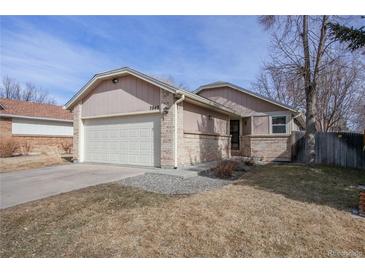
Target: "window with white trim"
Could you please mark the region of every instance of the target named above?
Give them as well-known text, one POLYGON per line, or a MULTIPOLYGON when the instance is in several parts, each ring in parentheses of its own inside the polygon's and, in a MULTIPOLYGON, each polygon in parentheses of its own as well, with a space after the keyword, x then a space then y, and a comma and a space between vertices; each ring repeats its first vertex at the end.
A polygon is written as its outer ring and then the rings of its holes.
POLYGON ((272 116, 271 119, 272 133, 275 134, 283 134, 287 133, 287 116, 283 115, 281 116, 272 116))

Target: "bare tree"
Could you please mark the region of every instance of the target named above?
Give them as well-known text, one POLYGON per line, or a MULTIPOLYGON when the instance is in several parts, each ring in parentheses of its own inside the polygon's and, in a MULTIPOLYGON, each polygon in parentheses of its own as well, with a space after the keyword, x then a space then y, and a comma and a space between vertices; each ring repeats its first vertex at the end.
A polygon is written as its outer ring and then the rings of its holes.
POLYGON ((42 90, 38 87, 32 83, 28 82, 23 86, 18 82, 14 79, 7 76, 2 78, 2 84, 0 87, 0 98, 12 99, 17 100, 27 101, 40 103, 55 104, 55 99, 46 92, 42 90))
MULTIPOLYGON (((317 80, 316 105, 316 129, 320 131, 337 131, 346 130, 348 126, 348 122, 350 122, 355 111, 354 108, 360 97, 363 90, 364 76, 362 63, 355 60, 342 57, 340 52, 335 59, 328 60, 328 58, 323 58, 323 69, 319 72, 317 80)), ((304 84, 303 78, 299 76, 285 73, 269 64, 263 68, 264 69, 257 79, 256 83, 253 84, 253 88, 264 95, 290 105, 304 112, 306 111, 304 84)))
POLYGON ((306 123, 305 146, 306 164, 313 164, 315 159, 315 141, 316 125, 317 105, 316 101, 317 97, 317 87, 319 74, 324 67, 323 61, 324 57, 331 61, 331 44, 334 42, 328 38, 328 24, 329 16, 310 16, 305 15, 301 16, 277 16, 261 17, 260 21, 267 29, 272 29, 272 41, 273 43, 271 63, 276 69, 280 69, 282 73, 286 73, 292 77, 301 77, 303 82, 303 86, 305 97, 306 123))
POLYGON ((340 131, 348 128, 348 123, 353 115, 354 111, 354 106, 361 96, 361 85, 364 81, 361 69, 357 62, 353 62, 349 63, 349 61, 338 59, 327 66, 318 76, 317 95, 317 113, 316 117, 318 130, 327 132, 328 131, 340 131))
POLYGON ((178 88, 184 89, 188 89, 187 88, 183 83, 179 82, 177 82, 173 76, 169 75, 155 75, 154 77, 160 81, 170 85, 174 86, 178 88))
POLYGON ((305 111, 305 96, 303 86, 303 82, 302 78, 291 74, 284 73, 279 69, 270 65, 265 65, 263 70, 252 85, 252 88, 261 94, 265 96, 291 106, 302 111, 305 111))
POLYGON ((15 98, 19 98, 21 93, 21 88, 19 84, 15 81, 7 76, 4 76, 2 80, 2 86, 0 89, 0 97, 3 98, 8 98, 10 99, 15 98))
POLYGON ((365 97, 363 96, 361 96, 357 102, 354 107, 354 114, 352 118, 352 122, 354 130, 358 132, 363 132, 365 129, 365 97))

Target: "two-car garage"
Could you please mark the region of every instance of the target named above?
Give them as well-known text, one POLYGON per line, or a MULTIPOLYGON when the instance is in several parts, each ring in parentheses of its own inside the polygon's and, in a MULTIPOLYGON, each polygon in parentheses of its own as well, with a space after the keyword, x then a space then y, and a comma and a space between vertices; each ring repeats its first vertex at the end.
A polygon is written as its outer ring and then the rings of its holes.
POLYGON ((83 121, 84 129, 84 162, 91 162, 121 164, 149 166, 160 166, 160 114, 150 114, 148 115, 138 115, 91 119, 86 119, 83 121))

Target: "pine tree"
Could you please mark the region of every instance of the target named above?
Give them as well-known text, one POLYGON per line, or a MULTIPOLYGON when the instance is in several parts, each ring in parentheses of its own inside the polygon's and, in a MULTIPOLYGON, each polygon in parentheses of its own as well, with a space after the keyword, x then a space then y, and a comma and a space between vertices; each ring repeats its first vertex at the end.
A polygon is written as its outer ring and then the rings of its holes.
MULTIPOLYGON (((332 37, 337 40, 341 42, 348 43, 348 49, 352 51, 365 47, 365 26, 361 26, 360 28, 349 27, 342 25, 338 23, 329 23, 329 29, 330 27, 332 37)), ((361 17, 364 19, 365 17, 361 17)))

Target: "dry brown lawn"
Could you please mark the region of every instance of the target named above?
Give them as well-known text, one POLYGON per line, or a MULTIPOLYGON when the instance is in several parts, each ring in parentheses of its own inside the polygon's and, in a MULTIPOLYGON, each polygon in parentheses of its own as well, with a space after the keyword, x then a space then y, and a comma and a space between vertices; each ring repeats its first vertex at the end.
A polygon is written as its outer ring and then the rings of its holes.
POLYGON ((60 156, 56 155, 36 155, 32 156, 19 156, 4 158, 0 158, 0 173, 7 172, 22 170, 49 166, 69 163, 61 158, 60 156))
POLYGON ((271 165, 256 168, 246 174, 239 183, 211 191, 187 196, 170 196, 145 192, 136 188, 124 187, 117 184, 106 184, 64 194, 1 211, 1 235, 0 256, 5 257, 365 257, 365 218, 353 218, 347 210, 357 202, 357 191, 354 187, 365 178, 365 172, 324 167, 313 168, 291 165, 271 165))

